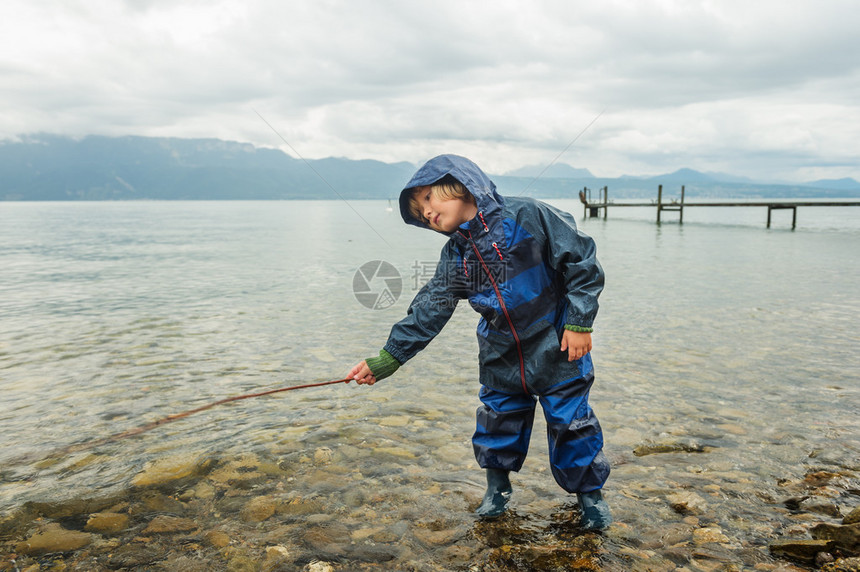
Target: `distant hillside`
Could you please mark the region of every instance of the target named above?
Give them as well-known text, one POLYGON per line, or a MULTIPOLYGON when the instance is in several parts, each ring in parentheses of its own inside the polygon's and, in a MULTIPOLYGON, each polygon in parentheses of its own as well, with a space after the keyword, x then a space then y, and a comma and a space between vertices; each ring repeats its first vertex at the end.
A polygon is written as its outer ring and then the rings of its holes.
POLYGON ((555 163, 549 166, 543 165, 526 166, 509 172, 506 172, 504 176, 519 177, 524 177, 559 178, 566 179, 593 178, 592 174, 588 169, 576 168, 564 163, 555 163))
MULTIPOLYGON (((304 199, 388 199, 396 197, 417 167, 405 162, 390 164, 377 161, 336 158, 302 161, 275 149, 259 148, 249 144, 209 139, 196 139, 90 136, 79 139, 49 135, 32 135, 15 142, 0 142, 0 200, 199 200, 304 199)), ((739 198, 778 197, 860 197, 860 184, 852 178, 795 185, 761 184, 730 175, 683 169, 661 176, 605 178, 593 176, 588 170, 555 163, 549 168, 534 166, 491 177, 503 194, 556 198, 574 198, 585 186, 595 192, 608 185, 610 199, 631 198, 656 198, 658 184, 664 185, 664 197, 678 196, 682 184, 688 197, 739 198)))
POLYGON ((600 188, 607 187, 610 200, 627 198, 646 199, 656 199, 658 186, 662 184, 664 196, 670 199, 679 197, 682 185, 685 191, 685 197, 718 199, 735 198, 839 198, 860 196, 860 183, 851 179, 842 179, 834 182, 822 181, 792 185, 759 183, 746 178, 723 173, 704 173, 686 168, 670 173, 654 176, 640 177, 627 175, 616 178, 596 177, 586 170, 587 176, 563 178, 551 178, 545 174, 539 178, 520 176, 492 176, 502 194, 520 194, 549 198, 575 198, 582 189, 590 189, 592 198, 596 199, 600 188))
POLYGON ((247 144, 210 139, 195 139, 89 136, 79 140, 48 135, 37 135, 18 142, 0 142, 0 197, 9 200, 119 200, 142 199, 294 199, 387 198, 410 178, 416 167, 408 163, 388 164, 372 160, 356 161, 332 158, 305 162, 291 157, 279 150, 260 148, 247 144))
POLYGON ((844 178, 840 179, 825 179, 806 183, 803 185, 818 188, 855 191, 860 191, 860 183, 852 178, 844 178))
POLYGON ((670 200, 679 197, 683 185, 686 198, 720 199, 735 198, 743 199, 774 198, 860 198, 860 190, 827 189, 801 185, 786 185, 728 182, 705 180, 694 182, 684 178, 660 177, 637 178, 633 177, 576 179, 538 179, 518 177, 492 176, 501 194, 530 196, 546 198, 577 198, 579 191, 585 188, 589 190, 592 198, 596 201, 600 189, 607 186, 609 199, 656 199, 659 185, 663 185, 663 197, 670 200))

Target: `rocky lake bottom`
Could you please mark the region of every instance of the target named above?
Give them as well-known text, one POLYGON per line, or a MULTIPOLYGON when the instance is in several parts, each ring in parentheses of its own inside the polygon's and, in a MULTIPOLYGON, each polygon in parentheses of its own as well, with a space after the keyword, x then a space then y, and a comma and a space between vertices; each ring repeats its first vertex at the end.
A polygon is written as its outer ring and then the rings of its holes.
MULTIPOLYGON (((398 414, 379 417, 372 433, 362 434, 369 424, 354 425, 348 414, 335 414, 336 421, 309 427, 301 423, 282 431, 280 441, 252 452, 220 457, 205 452, 155 456, 119 490, 50 502, 30 501, 0 520, 0 570, 223 570, 234 571, 441 570, 709 571, 763 570, 777 572, 857 570, 860 478, 857 466, 839 466, 822 450, 823 465, 811 459, 803 476, 776 480, 763 488, 759 475, 739 470, 720 456, 719 449, 687 436, 640 442, 627 449, 608 448, 614 467, 606 495, 617 523, 599 533, 581 531, 575 499, 554 488, 549 471, 543 468, 539 445, 520 474, 513 474, 514 495, 508 512, 497 520, 480 520, 472 515, 483 493, 483 477, 469 457, 468 442, 452 437, 445 410, 413 406, 398 414)), ((60 461, 69 475, 111 461, 97 450, 77 452, 60 461)))

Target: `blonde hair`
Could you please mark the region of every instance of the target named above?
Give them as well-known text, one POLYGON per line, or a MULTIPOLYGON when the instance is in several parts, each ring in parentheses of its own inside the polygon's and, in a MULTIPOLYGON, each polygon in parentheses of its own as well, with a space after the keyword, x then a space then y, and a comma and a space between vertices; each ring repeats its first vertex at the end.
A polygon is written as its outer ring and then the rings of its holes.
POLYGON ((409 212, 416 219, 426 224, 428 221, 424 218, 422 205, 418 197, 423 194, 429 191, 435 199, 446 200, 458 199, 475 204, 475 198, 462 183, 450 176, 447 176, 432 185, 415 187, 409 196, 409 212))

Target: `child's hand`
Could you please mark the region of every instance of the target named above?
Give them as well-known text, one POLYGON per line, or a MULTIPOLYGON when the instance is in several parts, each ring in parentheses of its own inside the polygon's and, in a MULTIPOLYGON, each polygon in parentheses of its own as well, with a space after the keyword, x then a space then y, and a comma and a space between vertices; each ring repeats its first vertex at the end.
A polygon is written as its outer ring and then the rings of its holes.
POLYGON ((568 361, 573 361, 581 358, 592 350, 592 338, 590 333, 580 332, 576 332, 569 330, 564 330, 561 342, 561 351, 568 352, 568 361))
POLYGON ((347 377, 354 380, 359 384, 373 385, 377 380, 364 360, 351 369, 347 377))

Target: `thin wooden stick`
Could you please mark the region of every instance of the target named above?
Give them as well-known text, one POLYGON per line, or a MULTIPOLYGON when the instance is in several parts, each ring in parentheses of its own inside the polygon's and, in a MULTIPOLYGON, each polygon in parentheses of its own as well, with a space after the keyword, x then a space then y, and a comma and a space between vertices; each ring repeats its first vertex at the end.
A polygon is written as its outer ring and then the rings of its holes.
POLYGON ((63 455, 88 449, 107 443, 137 435, 174 421, 184 418, 196 413, 210 409, 216 406, 241 400, 294 390, 350 382, 351 378, 284 387, 255 393, 245 394, 222 399, 197 408, 166 416, 151 422, 110 436, 68 446, 54 452, 45 458, 49 458, 58 455, 63 455))

